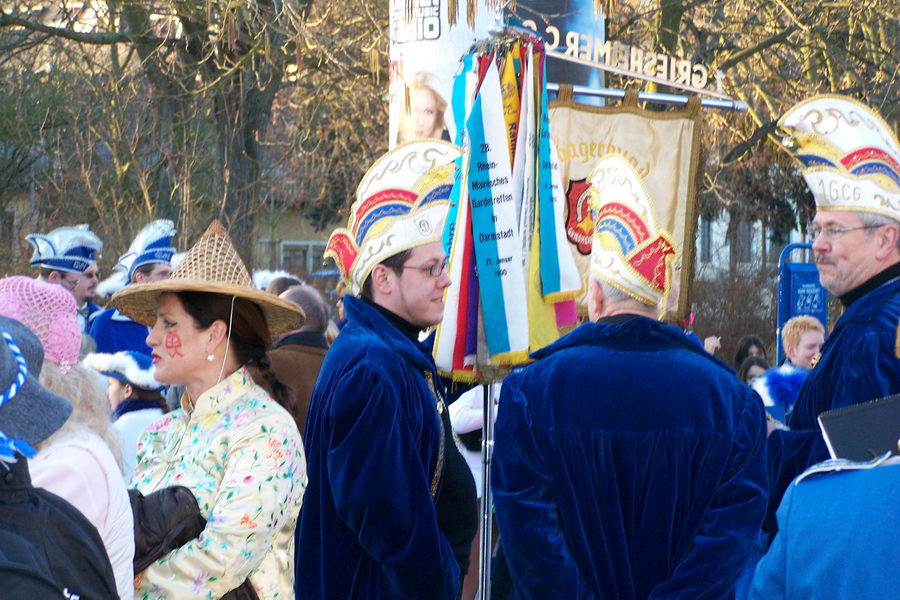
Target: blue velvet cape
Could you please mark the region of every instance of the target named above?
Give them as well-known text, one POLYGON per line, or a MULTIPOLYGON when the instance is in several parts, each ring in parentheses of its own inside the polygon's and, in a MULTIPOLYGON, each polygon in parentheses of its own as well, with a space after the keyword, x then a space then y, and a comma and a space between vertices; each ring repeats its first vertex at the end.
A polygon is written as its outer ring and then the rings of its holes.
POLYGON ((769 437, 768 448, 771 476, 771 497, 766 529, 774 534, 775 513, 784 491, 793 479, 812 465, 829 457, 817 420, 819 413, 869 401, 900 392, 900 361, 895 354, 895 343, 900 312, 900 278, 885 283, 855 300, 840 318, 823 346, 821 358, 806 378, 794 408, 788 419, 792 431, 776 431, 769 437))
POLYGON ((121 351, 136 351, 150 356, 152 352, 146 341, 149 331, 147 326, 136 322, 123 315, 113 308, 109 308, 100 312, 92 319, 89 331, 89 335, 95 340, 97 348, 95 352, 106 353, 115 353, 121 351))
POLYGON ((428 348, 408 339, 374 308, 363 301, 349 296, 344 299, 348 322, 326 355, 312 396, 304 436, 309 479, 298 524, 296 542, 296 596, 305 599, 455 599, 459 593, 460 571, 448 541, 440 532, 430 486, 439 454, 441 429, 433 395, 424 379, 424 372, 437 373, 428 348))
POLYGON ((766 504, 765 435, 764 408, 759 397, 724 365, 675 328, 644 317, 634 317, 621 324, 588 323, 533 355, 539 361, 504 380, 498 414, 492 475, 500 537, 519 598, 609 599, 726 598, 733 588, 763 518, 766 504))

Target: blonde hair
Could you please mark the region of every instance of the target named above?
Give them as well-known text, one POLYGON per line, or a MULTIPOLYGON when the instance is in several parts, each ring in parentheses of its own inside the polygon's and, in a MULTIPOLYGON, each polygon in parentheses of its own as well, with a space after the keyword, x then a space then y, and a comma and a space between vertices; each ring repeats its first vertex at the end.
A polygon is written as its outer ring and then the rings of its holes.
POLYGON ((793 347, 795 348, 799 345, 801 336, 808 331, 816 331, 824 335, 824 327, 818 319, 809 315, 800 315, 790 319, 783 325, 781 334, 783 351, 787 354, 789 348, 793 347))
POLYGON ((424 89, 432 93, 434 96, 438 111, 439 111, 443 122, 443 114, 449 104, 438 91, 440 83, 437 77, 433 73, 421 71, 415 74, 410 85, 410 89, 424 89))
POLYGON ((93 373, 80 365, 75 365, 64 373, 57 364, 45 362, 39 377, 39 382, 50 391, 66 398, 71 402, 73 408, 71 416, 59 430, 38 445, 38 449, 51 445, 52 441, 68 432, 88 431, 100 437, 108 446, 121 470, 123 462, 119 437, 111 426, 109 403, 97 387, 93 373))

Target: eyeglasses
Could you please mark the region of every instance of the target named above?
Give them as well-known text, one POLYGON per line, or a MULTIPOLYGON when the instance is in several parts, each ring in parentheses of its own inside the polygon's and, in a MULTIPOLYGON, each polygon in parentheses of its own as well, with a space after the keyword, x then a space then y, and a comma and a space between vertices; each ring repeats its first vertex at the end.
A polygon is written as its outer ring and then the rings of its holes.
POLYGON ((440 277, 446 270, 449 262, 445 259, 442 262, 427 266, 411 266, 403 265, 399 267, 402 269, 415 269, 427 273, 434 278, 440 277))
POLYGON ((79 282, 78 276, 73 277, 75 278, 70 278, 68 274, 65 274, 59 279, 60 285, 69 291, 73 291, 77 286, 79 282))
POLYGON ((830 226, 823 227, 814 223, 808 230, 810 241, 815 241, 821 233, 825 241, 831 242, 837 239, 842 235, 850 231, 859 230, 872 229, 884 226, 885 225, 867 225, 856 227, 849 227, 849 228, 830 226))

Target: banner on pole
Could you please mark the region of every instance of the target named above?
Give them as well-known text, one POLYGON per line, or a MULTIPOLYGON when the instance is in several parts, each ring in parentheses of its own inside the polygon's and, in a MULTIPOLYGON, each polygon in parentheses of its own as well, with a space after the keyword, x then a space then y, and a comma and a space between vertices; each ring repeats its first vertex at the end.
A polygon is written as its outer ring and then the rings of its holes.
MULTIPOLYGON (((619 107, 597 107, 580 104, 572 100, 570 86, 561 86, 557 100, 550 103, 551 130, 559 160, 561 177, 566 199, 565 222, 566 237, 583 279, 588 278, 593 225, 590 209, 588 176, 597 160, 606 154, 615 152, 626 157, 641 177, 649 192, 660 227, 672 233, 679 257, 673 264, 673 285, 666 312, 669 319, 685 319, 690 311, 689 300, 697 220, 697 180, 699 165, 699 101, 693 97, 685 110, 674 112, 662 112, 645 110, 637 107, 636 94, 630 94, 619 107)), ((587 310, 583 301, 580 309, 587 310)))
POLYGON ((464 149, 459 179, 450 196, 451 206, 443 238, 452 282, 446 293, 444 318, 435 337, 435 358, 439 369, 457 379, 470 381, 527 361, 528 354, 556 340, 562 331, 576 324, 575 298, 580 294, 581 279, 563 229, 565 197, 556 152, 553 148, 546 90, 545 55, 540 37, 529 32, 512 34, 478 43, 462 60, 463 68, 456 78, 451 106, 457 123, 465 123, 456 140, 464 149))

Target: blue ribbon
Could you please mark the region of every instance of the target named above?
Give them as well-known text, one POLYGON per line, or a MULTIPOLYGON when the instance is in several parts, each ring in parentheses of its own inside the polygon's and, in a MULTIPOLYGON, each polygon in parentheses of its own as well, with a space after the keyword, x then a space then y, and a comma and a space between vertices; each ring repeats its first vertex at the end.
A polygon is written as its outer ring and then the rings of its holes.
MULTIPOLYGON (((3 339, 14 356, 17 363, 17 374, 10 386, 0 397, 0 408, 18 393, 25 383, 28 370, 24 355, 10 334, 2 330, 3 339)), ((20 453, 27 458, 33 458, 36 454, 36 450, 25 441, 9 438, 0 430, 0 463, 8 464, 17 462, 16 454, 20 453)))
POLYGON ((2 336, 8 347, 14 356, 18 365, 17 374, 9 389, 0 396, 0 408, 16 395, 25 382, 28 371, 27 364, 23 354, 9 333, 2 330, 2 336))
POLYGON ((0 463, 9 464, 17 462, 17 452, 28 458, 33 458, 36 454, 36 450, 25 441, 8 438, 3 432, 0 432, 0 463))

